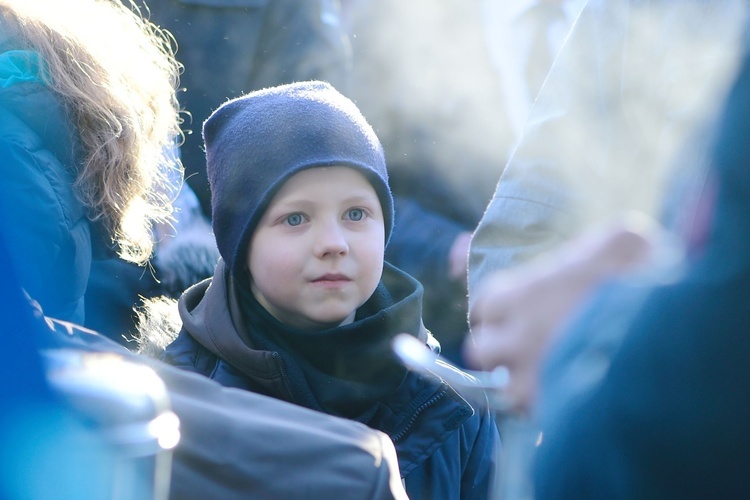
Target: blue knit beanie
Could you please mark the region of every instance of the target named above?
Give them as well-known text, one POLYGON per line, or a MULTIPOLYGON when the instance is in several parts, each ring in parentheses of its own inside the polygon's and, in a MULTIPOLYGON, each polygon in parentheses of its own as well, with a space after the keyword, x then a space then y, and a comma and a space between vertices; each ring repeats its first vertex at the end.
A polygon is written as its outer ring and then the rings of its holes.
POLYGON ((204 122, 203 131, 206 152, 207 172, 212 194, 212 224, 219 252, 235 275, 244 269, 250 237, 272 198, 286 180, 296 173, 309 168, 331 166, 348 166, 362 172, 373 185, 382 205, 387 245, 393 224, 393 204, 382 147, 375 133, 354 103, 326 83, 311 81, 266 88, 226 102, 204 122))

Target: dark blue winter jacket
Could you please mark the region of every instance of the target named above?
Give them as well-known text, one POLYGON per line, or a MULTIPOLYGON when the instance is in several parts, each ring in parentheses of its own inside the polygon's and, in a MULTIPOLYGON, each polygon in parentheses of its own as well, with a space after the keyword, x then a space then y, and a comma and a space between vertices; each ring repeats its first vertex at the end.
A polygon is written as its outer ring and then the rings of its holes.
POLYGON ((395 444, 402 476, 410 498, 449 499, 486 498, 495 467, 495 448, 498 444, 497 428, 487 409, 475 409, 448 385, 438 377, 425 377, 388 363, 391 339, 395 334, 406 331, 427 341, 428 333, 420 323, 421 286, 417 281, 387 264, 380 290, 387 289, 392 299, 391 305, 345 326, 309 334, 303 342, 319 334, 329 338, 339 336, 341 346, 361 333, 362 324, 377 322, 376 335, 380 337, 376 342, 367 342, 367 354, 356 360, 356 349, 332 364, 330 359, 339 355, 335 349, 320 349, 318 344, 326 342, 321 336, 311 340, 293 357, 286 352, 268 347, 266 334, 262 339, 248 332, 248 323, 257 324, 256 320, 244 317, 236 284, 221 261, 213 277, 192 287, 181 297, 179 305, 183 328, 179 336, 166 350, 165 359, 169 363, 207 376, 226 386, 242 388, 333 414, 332 408, 340 408, 339 415, 358 420, 389 435, 395 444), (324 364, 352 365, 346 375, 326 373, 313 369, 317 349, 324 364), (396 373, 402 373, 392 389, 385 390, 386 379, 396 373), (375 372, 380 360, 383 370, 379 375, 361 375, 369 371, 375 372), (357 405, 363 399, 372 403, 366 406, 357 405), (257 343, 267 343, 261 349, 257 343))

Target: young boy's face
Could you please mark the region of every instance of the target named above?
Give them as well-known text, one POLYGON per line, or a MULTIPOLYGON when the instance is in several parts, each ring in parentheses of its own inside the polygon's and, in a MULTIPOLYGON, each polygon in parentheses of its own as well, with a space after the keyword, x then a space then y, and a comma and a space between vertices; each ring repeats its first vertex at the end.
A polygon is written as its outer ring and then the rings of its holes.
POLYGON ((355 312, 373 293, 381 277, 383 266, 385 239, 384 219, 379 199, 373 187, 362 173, 347 167, 320 167, 302 171, 289 178, 274 197, 251 237, 247 261, 255 297, 272 315, 285 324, 304 329, 323 329, 351 322, 355 312))

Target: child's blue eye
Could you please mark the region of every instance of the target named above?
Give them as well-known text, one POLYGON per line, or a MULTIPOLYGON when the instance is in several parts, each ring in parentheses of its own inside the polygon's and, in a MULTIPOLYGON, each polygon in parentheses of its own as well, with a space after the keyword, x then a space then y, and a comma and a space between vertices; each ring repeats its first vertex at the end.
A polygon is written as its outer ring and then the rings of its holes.
POLYGON ((286 223, 291 226, 296 226, 300 225, 303 221, 303 218, 301 214, 290 214, 286 219, 286 223))
POLYGON ((364 211, 360 209, 350 209, 348 212, 348 218, 353 221, 357 221, 361 220, 364 216, 364 211))

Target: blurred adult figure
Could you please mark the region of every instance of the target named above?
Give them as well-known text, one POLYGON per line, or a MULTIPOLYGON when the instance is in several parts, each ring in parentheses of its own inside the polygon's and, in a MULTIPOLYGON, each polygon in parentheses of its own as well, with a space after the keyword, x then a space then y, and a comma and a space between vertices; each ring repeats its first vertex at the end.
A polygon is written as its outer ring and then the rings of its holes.
MULTIPOLYGON (((507 313, 502 323, 531 350, 551 350, 544 364, 541 395, 532 397, 544 435, 536 456, 535 498, 743 498, 750 492, 750 481, 746 473, 750 463, 750 445, 748 391, 750 347, 745 328, 750 320, 750 237, 745 217, 750 208, 750 175, 747 137, 750 132, 750 54, 746 47, 742 65, 710 142, 710 166, 697 198, 686 198, 680 206, 693 221, 679 234, 686 246, 685 271, 672 281, 637 290, 625 280, 600 288, 601 279, 613 277, 627 265, 606 268, 619 244, 603 252, 585 250, 592 246, 570 242, 570 251, 583 250, 573 262, 569 257, 555 261, 545 275, 524 274, 531 262, 518 267, 517 292, 526 297, 530 292, 549 299, 551 290, 587 289, 593 296, 589 301, 571 300, 544 330, 564 329, 552 343, 549 336, 523 336, 524 325, 537 325, 538 310, 528 302, 512 309, 498 304, 507 313), (630 302, 624 317, 622 300, 630 302)), ((490 366, 507 361, 508 332, 485 311, 477 320, 478 345, 470 348, 474 361, 490 366)), ((509 289, 507 297, 519 296, 509 289)))
POLYGON ((745 472, 750 467, 749 434, 746 424, 750 409, 747 399, 750 351, 746 330, 749 319, 750 272, 748 226, 744 223, 750 206, 750 184, 747 135, 750 131, 750 60, 746 57, 719 124, 709 174, 698 198, 682 208, 694 216, 692 224, 684 229, 688 256, 684 275, 674 283, 653 288, 623 330, 620 344, 595 383, 581 387, 568 398, 558 400, 554 395, 564 380, 570 380, 575 365, 591 367, 597 348, 581 340, 597 328, 595 317, 606 316, 623 294, 613 291, 602 297, 571 326, 570 337, 550 360, 544 377, 541 419, 546 430, 546 445, 540 448, 536 484, 541 498, 562 498, 583 493, 590 497, 653 498, 670 496, 700 498, 738 498, 750 493, 750 482, 745 472), (569 423, 563 430, 559 423, 565 420, 569 423))
MULTIPOLYGON (((736 332, 739 304, 728 300, 727 318, 717 319, 718 338, 703 319, 717 316, 705 296, 723 300, 734 288, 742 294, 742 264, 726 244, 743 233, 728 220, 738 220, 734 193, 744 185, 741 176, 720 174, 719 191, 727 195, 714 204, 715 172, 708 172, 715 116, 735 73, 747 9, 744 2, 644 2, 620 0, 588 1, 535 101, 522 139, 473 238, 470 261, 470 292, 472 329, 477 345, 466 345, 473 362, 487 368, 502 363, 510 372, 508 395, 519 410, 527 412, 544 433, 537 455, 539 476, 536 483, 538 497, 654 497, 691 495, 710 483, 722 497, 741 483, 733 467, 748 463, 723 436, 687 454, 695 436, 710 436, 715 429, 737 430, 730 414, 743 415, 743 403, 723 396, 724 382, 709 372, 706 356, 723 365, 713 340, 736 332), (674 246, 621 227, 592 235, 587 232, 629 209, 638 209, 660 220, 674 246), (674 264, 681 251, 687 255, 685 275, 679 275, 680 266, 653 267, 650 274, 639 273, 636 281, 610 283, 638 262, 674 264), (701 475, 701 451, 712 457, 737 457, 738 461, 709 458, 727 470, 701 475), (718 390, 717 403, 730 411, 709 415, 710 390, 718 390), (726 485, 716 481, 701 483, 700 477, 727 477, 726 485), (545 367, 541 397, 538 391, 541 365, 545 367), (714 247, 710 265, 703 258, 714 247), (690 359, 700 366, 690 370, 690 359)), ((731 99, 727 110, 743 109, 741 100, 731 99)), ((744 355, 742 344, 735 344, 739 355, 744 355)))
POLYGON ((162 151, 179 133, 175 89, 178 67, 169 54, 169 42, 120 3, 76 1, 72 4, 48 1, 3 0, 0 4, 0 153, 3 163, 4 180, 0 186, 0 206, 4 219, 9 221, 7 240, 9 253, 24 289, 52 316, 81 323, 85 320, 84 297, 93 257, 119 254, 123 260, 140 264, 146 262, 152 251, 151 222, 167 219, 171 213, 171 201, 162 195, 158 186, 165 181, 169 169, 178 168, 161 161, 162 151), (84 19, 80 12, 91 12, 97 23, 84 19))

